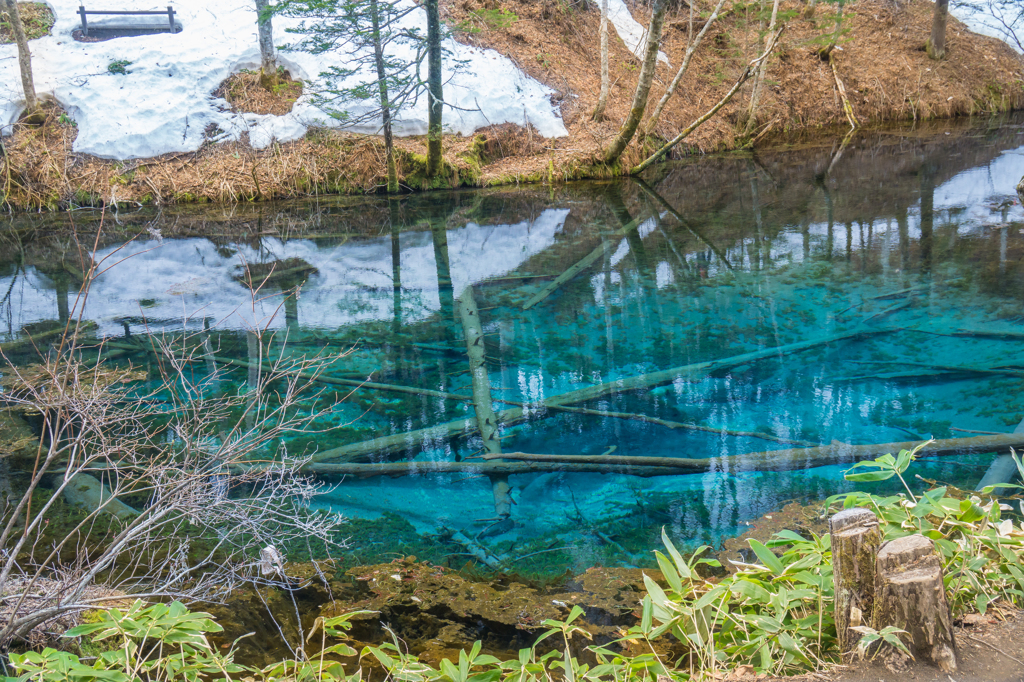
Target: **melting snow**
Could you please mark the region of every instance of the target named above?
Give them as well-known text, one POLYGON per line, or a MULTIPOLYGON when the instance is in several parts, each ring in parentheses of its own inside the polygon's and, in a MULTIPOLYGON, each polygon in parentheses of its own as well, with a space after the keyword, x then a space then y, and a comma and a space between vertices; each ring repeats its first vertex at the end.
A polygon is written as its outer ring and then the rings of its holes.
MULTIPOLYGON (((70 32, 79 27, 78 0, 48 0, 57 18, 51 36, 31 41, 36 89, 41 96, 54 96, 78 124, 79 133, 73 150, 106 158, 144 158, 171 152, 194 151, 215 131, 217 140, 237 140, 246 132, 253 147, 264 148, 272 142, 299 139, 310 125, 338 125, 301 97, 287 116, 231 113, 225 100, 211 94, 226 77, 242 68, 259 68, 255 7, 252 0, 178 0, 172 4, 183 27, 182 33, 120 38, 96 43, 76 42, 70 32), (106 67, 115 60, 130 60, 129 75, 110 74, 106 67)), ((467 68, 445 76, 445 100, 458 108, 445 110, 447 132, 467 135, 484 126, 503 123, 532 124, 546 138, 568 135, 552 99, 554 91, 523 74, 511 60, 494 51, 467 46, 448 39, 445 47, 452 52, 449 61, 468 60, 467 68)), ((0 46, 0 122, 7 131, 24 106, 14 44, 0 46)), ((344 54, 312 55, 299 52, 279 52, 279 61, 295 76, 316 85, 322 71, 345 60, 344 54)), ((426 134, 426 98, 422 96, 416 106, 404 111, 394 127, 397 135, 426 134)), ((90 9, 162 10, 167 6, 129 5, 123 0, 98 0, 88 3, 90 9)), ((298 37, 284 32, 295 20, 274 18, 275 45, 293 41, 298 37)), ((425 27, 425 13, 420 8, 406 18, 412 24, 425 27)), ((354 129, 361 132, 378 132, 372 123, 354 129)))

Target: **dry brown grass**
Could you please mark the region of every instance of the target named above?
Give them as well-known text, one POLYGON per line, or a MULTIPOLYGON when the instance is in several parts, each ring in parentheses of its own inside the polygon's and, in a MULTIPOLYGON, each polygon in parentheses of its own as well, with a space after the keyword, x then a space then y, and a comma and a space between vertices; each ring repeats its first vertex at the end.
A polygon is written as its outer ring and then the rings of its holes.
MULTIPOLYGON (((255 151, 246 140, 205 145, 197 151, 121 163, 71 153, 76 128, 61 122, 56 108, 39 130, 20 126, 7 144, 9 155, 3 178, 7 203, 28 209, 117 202, 167 204, 203 201, 231 202, 382 191, 386 180, 381 138, 323 129, 312 129, 303 139, 255 151)), ((396 139, 400 182, 408 189, 444 188, 467 184, 483 186, 610 176, 616 171, 599 164, 600 152, 618 128, 630 105, 639 63, 618 40, 612 40, 612 88, 605 122, 595 123, 589 118, 599 93, 598 13, 554 0, 450 0, 444 5, 448 23, 456 26, 477 8, 506 8, 520 18, 506 28, 486 28, 458 36, 466 42, 492 48, 510 57, 529 75, 549 85, 570 135, 546 140, 530 129, 508 123, 481 129, 474 138, 445 137, 446 174, 443 180, 427 183, 423 177, 424 137, 396 139)), ((1024 108, 1024 62, 1005 43, 972 33, 951 17, 947 36, 948 58, 940 62, 929 60, 922 48, 930 27, 931 2, 916 0, 901 5, 888 0, 860 0, 835 60, 857 118, 864 124, 899 119, 923 119, 1024 108)), ((760 145, 795 131, 845 124, 831 69, 817 57, 815 39, 830 27, 830 5, 821 5, 817 21, 790 18, 781 48, 771 62, 755 132, 760 145)), ((733 12, 710 32, 654 133, 659 137, 670 138, 718 100, 756 49, 757 21, 733 12)), ((737 147, 749 99, 749 85, 725 109, 691 136, 689 150, 706 152, 737 147)), ((268 104, 273 95, 258 87, 258 74, 237 74, 220 86, 239 111, 284 113, 268 104)), ((672 16, 663 46, 673 66, 678 65, 687 44, 685 15, 672 16)), ((658 99, 674 72, 660 64, 651 97, 658 99)), ((638 140, 623 155, 624 167, 637 163, 647 151, 638 140)), ((786 0, 782 8, 796 12, 803 4, 786 0)), ((696 0, 703 7, 712 0, 696 0)))
POLYGON ((230 76, 215 90, 214 94, 223 98, 230 104, 233 111, 260 114, 283 115, 290 112, 295 102, 303 93, 303 83, 299 80, 293 80, 289 71, 284 71, 279 77, 279 82, 272 92, 260 85, 260 73, 245 70, 230 76))
MULTIPOLYGON (((30 40, 50 35, 54 20, 54 16, 47 4, 38 2, 18 2, 19 12, 27 38, 30 40)), ((0 44, 10 44, 14 42, 13 32, 9 21, 4 19, 0 21, 0 44)))

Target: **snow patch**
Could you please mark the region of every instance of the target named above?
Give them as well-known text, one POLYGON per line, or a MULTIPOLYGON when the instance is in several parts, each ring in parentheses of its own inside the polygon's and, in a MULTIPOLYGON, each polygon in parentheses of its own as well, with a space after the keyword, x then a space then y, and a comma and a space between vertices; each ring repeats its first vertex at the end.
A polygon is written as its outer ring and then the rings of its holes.
MULTIPOLYGON (((340 125, 309 103, 309 95, 302 95, 288 115, 279 116, 232 113, 226 101, 211 94, 232 73, 259 65, 255 7, 251 0, 180 0, 173 5, 183 28, 182 33, 120 38, 94 44, 74 41, 70 32, 79 27, 78 0, 50 0, 56 19, 51 35, 31 42, 35 83, 39 96, 56 98, 79 125, 74 151, 114 159, 145 158, 171 152, 195 151, 211 136, 218 141, 237 140, 245 133, 256 148, 301 138, 311 125, 340 125), (115 60, 129 60, 128 75, 109 74, 106 67, 115 60)), ((556 92, 523 74, 511 60, 495 52, 461 44, 449 39, 444 46, 451 51, 450 63, 466 60, 466 68, 445 75, 445 101, 455 107, 444 113, 446 132, 468 135, 483 127, 500 123, 531 124, 544 137, 561 137, 568 133, 551 98, 556 92)), ((7 133, 24 106, 14 44, 0 47, 0 131, 7 133)), ((344 54, 312 55, 299 52, 281 52, 280 61, 315 90, 321 72, 347 61, 344 54)), ((426 134, 427 100, 423 97, 399 117, 394 127, 397 135, 426 134)), ((296 38, 284 30, 298 23, 295 19, 274 18, 275 41, 278 45, 296 38)), ((409 24, 426 27, 425 12, 419 8, 406 17, 409 24)), ((378 133, 378 125, 372 122, 349 128, 357 132, 378 133)), ((108 0, 102 9, 122 9, 123 0, 108 0)), ((130 9, 164 9, 138 5, 130 9)))
MULTIPOLYGON (((616 31, 627 47, 637 58, 642 60, 647 42, 647 29, 635 20, 623 0, 608 0, 608 19, 614 26, 616 31)), ((659 50, 658 60, 668 64, 668 60, 665 54, 659 50)))
POLYGON ((982 2, 975 4, 957 3, 949 8, 950 13, 969 27, 973 32, 997 38, 1005 42, 1019 53, 1024 53, 1008 27, 1012 27, 1024 39, 1024 23, 1019 16, 1020 8, 1002 7, 993 2, 982 2))

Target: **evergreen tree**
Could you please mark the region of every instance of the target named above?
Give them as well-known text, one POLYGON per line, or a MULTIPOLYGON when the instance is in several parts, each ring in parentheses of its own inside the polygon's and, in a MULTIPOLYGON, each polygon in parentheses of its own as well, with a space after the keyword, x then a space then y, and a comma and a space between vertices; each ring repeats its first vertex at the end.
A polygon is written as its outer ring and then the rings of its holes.
POLYGON ((276 11, 284 15, 304 19, 299 25, 285 30, 304 37, 298 43, 286 45, 283 49, 307 51, 315 55, 342 50, 348 58, 345 67, 332 66, 320 75, 324 85, 312 91, 312 103, 335 119, 351 125, 380 120, 385 143, 388 192, 398 192, 397 170, 393 146, 392 122, 403 109, 415 103, 424 84, 419 74, 419 67, 425 55, 425 42, 418 28, 405 25, 403 19, 420 8, 412 3, 401 3, 397 0, 285 0, 276 11))

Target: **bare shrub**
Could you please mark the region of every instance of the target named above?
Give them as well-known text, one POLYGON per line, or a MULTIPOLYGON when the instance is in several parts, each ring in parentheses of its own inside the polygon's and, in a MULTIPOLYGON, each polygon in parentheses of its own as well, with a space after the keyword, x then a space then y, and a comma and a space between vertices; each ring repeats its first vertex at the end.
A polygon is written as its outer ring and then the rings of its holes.
MULTIPOLYGON (((184 315, 179 333, 148 337, 155 374, 83 360, 97 348, 85 338, 83 314, 92 280, 119 262, 119 249, 90 266, 63 333, 34 365, 16 365, 4 358, 4 398, 8 408, 33 415, 41 424, 34 462, 29 460, 27 478, 17 481, 0 471, 3 511, 0 535, 0 644, 28 638, 49 622, 104 603, 124 593, 143 599, 215 600, 243 582, 258 577, 261 549, 315 543, 322 548, 341 546, 335 538, 339 517, 309 510, 306 503, 321 490, 319 484, 298 474, 304 460, 289 453, 284 437, 307 430, 318 415, 311 381, 333 357, 268 361, 263 352, 278 341, 267 330, 277 312, 247 331, 260 350, 244 392, 220 393, 217 373, 194 382, 190 368, 199 363, 208 368, 213 352, 205 329, 184 315), (60 535, 48 531, 48 526, 66 522, 68 504, 82 508, 73 527, 60 535)), ((254 282, 251 320, 255 319, 261 282, 254 282)))

